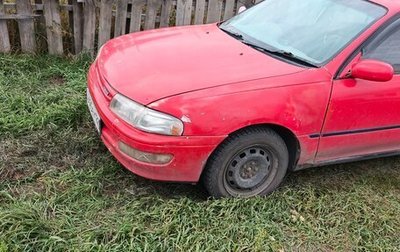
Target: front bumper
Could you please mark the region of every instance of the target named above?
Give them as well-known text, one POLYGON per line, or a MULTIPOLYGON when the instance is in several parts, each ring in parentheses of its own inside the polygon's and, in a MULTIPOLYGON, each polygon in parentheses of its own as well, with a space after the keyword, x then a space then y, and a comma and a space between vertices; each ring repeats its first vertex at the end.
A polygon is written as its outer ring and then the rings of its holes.
POLYGON ((121 120, 110 111, 109 106, 110 101, 104 93, 104 79, 100 78, 95 62, 90 68, 88 76, 88 89, 91 95, 102 122, 101 139, 116 159, 125 167, 132 172, 140 176, 150 179, 164 181, 189 182, 197 182, 209 156, 216 147, 226 136, 164 136, 144 132, 136 129, 121 120), (144 152, 164 154, 172 154, 173 158, 169 163, 161 165, 155 164, 145 163, 132 158, 121 152, 118 146, 119 140, 133 148, 144 152))

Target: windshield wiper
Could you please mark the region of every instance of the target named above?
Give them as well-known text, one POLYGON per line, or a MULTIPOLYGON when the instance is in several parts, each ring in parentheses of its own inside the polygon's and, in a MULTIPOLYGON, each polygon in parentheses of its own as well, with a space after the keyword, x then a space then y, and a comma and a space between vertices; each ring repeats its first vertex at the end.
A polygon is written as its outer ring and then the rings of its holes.
POLYGON ((317 68, 318 66, 309 61, 299 57, 295 55, 291 52, 282 50, 278 50, 268 49, 249 42, 247 41, 242 40, 242 44, 243 43, 255 49, 265 53, 274 55, 278 56, 282 58, 288 59, 297 63, 299 63, 305 66, 307 66, 317 68))
POLYGON ((229 35, 237 39, 242 40, 243 40, 243 35, 233 31, 225 29, 220 27, 220 29, 229 35))
POLYGON ((317 68, 318 66, 309 61, 299 57, 290 52, 282 50, 278 50, 270 49, 257 45, 246 40, 243 35, 237 32, 233 31, 229 29, 226 29, 222 27, 219 27, 220 29, 229 35, 237 39, 243 43, 255 49, 260 51, 271 55, 275 55, 279 57, 284 58, 293 62, 295 62, 305 66, 317 68))

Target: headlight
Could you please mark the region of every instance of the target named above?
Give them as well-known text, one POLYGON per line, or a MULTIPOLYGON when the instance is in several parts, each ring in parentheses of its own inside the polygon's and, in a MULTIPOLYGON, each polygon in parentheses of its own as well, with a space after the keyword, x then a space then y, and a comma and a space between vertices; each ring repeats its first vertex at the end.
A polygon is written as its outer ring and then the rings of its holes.
POLYGON ((178 119, 172 116, 150 109, 131 100, 119 94, 114 96, 111 102, 110 107, 111 110, 122 119, 136 128, 140 129, 147 132, 160 134, 167 135, 176 135, 174 136, 182 135, 183 131, 183 123, 178 119))

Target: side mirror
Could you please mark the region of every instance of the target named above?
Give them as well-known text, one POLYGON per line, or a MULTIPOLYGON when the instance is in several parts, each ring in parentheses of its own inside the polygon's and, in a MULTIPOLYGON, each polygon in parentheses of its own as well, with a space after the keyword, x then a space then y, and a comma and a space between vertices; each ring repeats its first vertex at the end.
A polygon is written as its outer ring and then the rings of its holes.
POLYGON ((390 81, 393 77, 394 75, 394 71, 393 67, 389 64, 381 61, 375 60, 371 60, 367 59, 369 60, 362 60, 355 64, 352 68, 351 73, 351 77, 356 78, 367 80, 371 81, 384 82, 390 81))
POLYGON ((245 6, 241 6, 238 10, 238 14, 246 10, 247 8, 245 6))

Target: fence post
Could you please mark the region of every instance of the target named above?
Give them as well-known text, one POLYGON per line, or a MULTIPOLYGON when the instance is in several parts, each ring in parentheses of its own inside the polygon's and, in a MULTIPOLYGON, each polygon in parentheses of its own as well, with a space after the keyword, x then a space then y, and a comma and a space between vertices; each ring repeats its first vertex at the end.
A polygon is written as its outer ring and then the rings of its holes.
POLYGON ((126 21, 127 15, 127 9, 128 1, 126 0, 118 0, 116 10, 115 24, 114 37, 117 37, 126 33, 126 25, 127 19, 126 21))
POLYGON ((29 53, 34 53, 36 49, 36 44, 34 26, 33 16, 30 0, 18 0, 16 1, 17 13, 20 15, 27 17, 27 18, 22 19, 18 20, 19 33, 20 33, 21 46, 22 52, 29 53))
POLYGON ((99 27, 98 42, 98 46, 100 47, 106 42, 110 39, 111 33, 111 29, 113 0, 101 0, 100 8, 99 27))
POLYGON ((133 32, 140 31, 141 27, 141 16, 143 9, 144 6, 146 2, 146 0, 133 0, 132 3, 131 17, 130 24, 130 30, 131 34, 133 32))
POLYGON ((197 0, 196 3, 195 15, 194 24, 204 24, 205 8, 205 0, 197 0))
POLYGON ((226 20, 234 16, 235 15, 234 10, 235 4, 235 0, 226 0, 225 8, 224 13, 223 20, 226 20))
POLYGON ((193 0, 177 0, 176 22, 176 25, 178 26, 187 25, 191 25, 192 9, 193 0))
MULTIPOLYGON (((11 48, 10 43, 8 30, 7 25, 7 21, 5 20, 1 20, 0 18, 0 52, 10 52, 11 48)), ((0 15, 5 14, 4 9, 3 0, 0 0, 0 15)))
POLYGON ((84 4, 83 14, 84 18, 83 33, 83 50, 93 55, 95 50, 94 39, 95 41, 96 20, 96 9, 95 5, 94 0, 86 0, 84 4))
POLYGON ((59 55, 63 55, 62 33, 61 20, 60 15, 59 0, 44 0, 44 12, 45 20, 49 54, 59 55))
POLYGON ((238 10, 241 6, 245 6, 247 8, 252 7, 250 6, 254 5, 254 1, 256 0, 239 0, 241 1, 237 1, 237 8, 238 10))
POLYGON ((147 0, 146 15, 146 17, 144 25, 144 29, 146 30, 150 29, 154 29, 155 27, 156 18, 158 9, 161 5, 162 4, 161 1, 157 0, 147 0))
POLYGON ((72 7, 73 5, 73 24, 74 44, 74 50, 75 54, 79 54, 82 50, 83 42, 83 4, 77 1, 78 0, 73 0, 72 7))
POLYGON ((207 23, 211 23, 215 22, 220 21, 221 18, 222 4, 221 0, 209 0, 208 4, 207 17, 207 23))
POLYGON ((160 17, 160 28, 164 27, 168 27, 169 25, 171 9, 172 4, 172 0, 163 0, 162 3, 162 7, 160 17))

